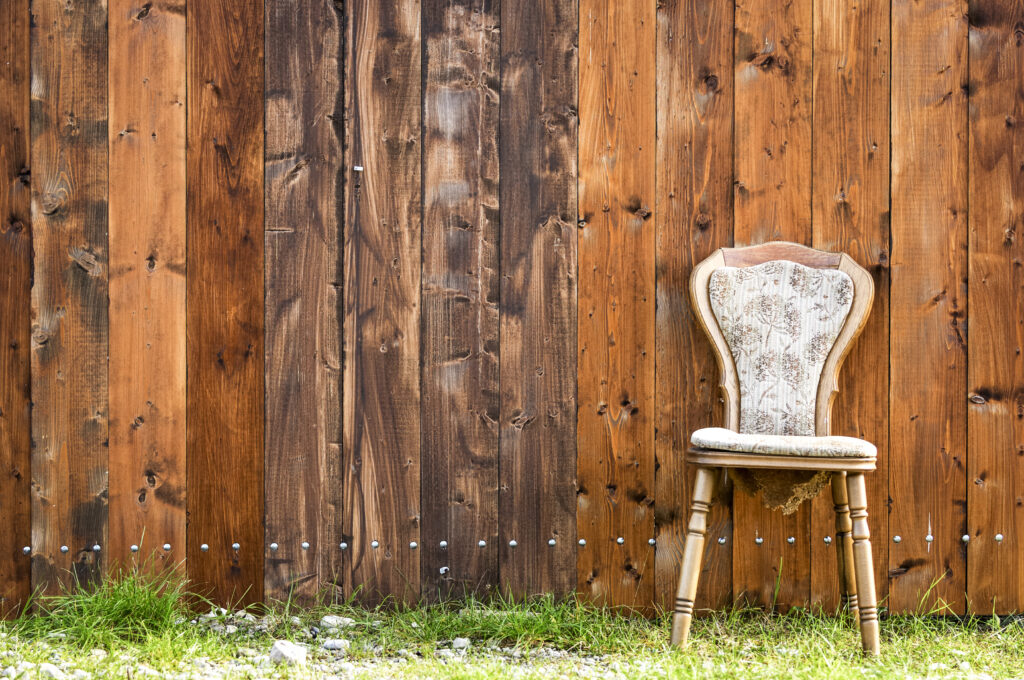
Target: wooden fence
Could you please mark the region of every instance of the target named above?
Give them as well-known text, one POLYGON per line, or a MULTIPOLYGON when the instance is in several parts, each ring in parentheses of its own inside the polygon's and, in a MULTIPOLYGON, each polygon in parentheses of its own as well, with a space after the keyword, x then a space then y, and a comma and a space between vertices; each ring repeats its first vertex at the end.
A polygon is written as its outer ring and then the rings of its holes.
MULTIPOLYGON (((393 0, 106 0, 5 0, 0 5, 0 591, 4 609, 74 576, 85 583, 132 561, 173 564, 218 599, 308 598, 318 591, 429 600, 468 591, 579 592, 598 601, 647 608, 670 601, 683 544, 688 492, 682 453, 692 429, 719 422, 716 367, 687 303, 690 267, 720 246, 783 239, 850 253, 875 276, 878 294, 869 326, 846 366, 835 430, 877 443, 880 469, 869 477, 877 581, 891 611, 907 611, 942 600, 956 613, 1024 610, 1024 6, 1012 0, 393 0)), ((764 511, 755 499, 725 491, 713 513, 699 606, 723 606, 742 596, 780 605, 837 605, 831 502, 823 496, 788 518, 764 511)))

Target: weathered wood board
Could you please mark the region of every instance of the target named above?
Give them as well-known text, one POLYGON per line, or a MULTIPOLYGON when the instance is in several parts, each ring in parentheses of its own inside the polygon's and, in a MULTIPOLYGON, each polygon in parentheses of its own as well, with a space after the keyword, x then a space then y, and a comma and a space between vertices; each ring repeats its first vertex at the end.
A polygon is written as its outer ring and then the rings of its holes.
POLYGON ((350 10, 352 26, 346 88, 350 93, 348 156, 352 169, 348 176, 344 243, 343 448, 344 491, 343 530, 346 541, 347 581, 366 603, 390 596, 415 603, 420 597, 420 551, 411 545, 420 543, 420 290, 422 201, 421 74, 421 17, 419 0, 402 0, 385 7, 371 0, 353 0, 350 10))
POLYGON ((896 611, 931 610, 936 603, 945 602, 952 614, 965 611, 965 547, 960 539, 967 529, 966 509, 967 341, 965 317, 967 310, 967 39, 966 2, 959 0, 930 0, 918 3, 893 3, 891 113, 891 221, 892 237, 890 313, 890 435, 889 608, 896 611))
POLYGON ((585 598, 610 605, 649 608, 654 598, 655 577, 654 540, 655 449, 654 445, 655 283, 655 63, 657 50, 655 4, 640 0, 583 0, 580 4, 579 186, 578 391, 578 535, 587 544, 577 552, 578 589, 585 598))
POLYGON ((174 566, 184 571, 185 545, 186 403, 185 314, 186 171, 185 148, 185 19, 183 6, 167 0, 142 5, 132 0, 110 0, 108 6, 109 54, 109 240, 110 244, 109 323, 110 546, 107 558, 121 565, 174 566))
MULTIPOLYGON (((718 371, 713 351, 690 306, 689 276, 693 267, 720 247, 732 245, 733 107, 733 4, 676 0, 658 5, 658 87, 657 192, 655 219, 657 225, 656 396, 656 485, 655 497, 657 604, 671 608, 681 566, 694 474, 686 469, 684 457, 691 433, 698 428, 722 425, 718 371)), ((724 607, 732 601, 732 527, 730 486, 718 484, 716 501, 708 518, 708 537, 696 604, 697 609, 724 607)))
POLYGON ((188 223, 186 307, 187 320, 187 541, 188 577, 197 589, 221 602, 250 602, 262 600, 264 577, 264 311, 264 159, 263 2, 237 3, 226 0, 207 0, 187 4, 187 215, 188 223))
POLYGON ((47 594, 59 592, 61 584, 98 582, 106 563, 108 490, 108 388, 107 83, 107 11, 103 4, 68 4, 54 0, 42 0, 31 5, 31 146, 33 261, 31 366, 32 372, 32 586, 47 594))
POLYGON ((341 71, 345 18, 340 5, 330 1, 265 0, 265 48, 266 52, 264 182, 265 196, 264 270, 265 384, 265 541, 266 545, 265 590, 267 598, 312 602, 329 583, 332 599, 341 596, 336 565, 342 535, 340 522, 341 460, 340 250, 343 203, 343 174, 344 106, 341 71))

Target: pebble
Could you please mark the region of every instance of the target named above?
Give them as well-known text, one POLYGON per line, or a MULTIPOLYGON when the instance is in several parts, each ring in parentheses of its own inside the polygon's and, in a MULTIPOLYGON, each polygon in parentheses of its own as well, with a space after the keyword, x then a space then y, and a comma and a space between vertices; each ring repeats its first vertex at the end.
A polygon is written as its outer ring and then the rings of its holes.
POLYGON ((325 650, 340 651, 347 651, 350 647, 351 644, 349 640, 345 639, 330 638, 323 641, 322 645, 325 650))
POLYGON ((279 664, 294 665, 301 665, 305 663, 306 657, 306 652, 305 648, 286 640, 278 640, 273 643, 270 652, 270 660, 275 663, 279 664))
POLYGON ((471 645, 471 640, 467 638, 462 637, 458 637, 453 640, 452 644, 452 648, 456 650, 463 650, 468 649, 471 645))
POLYGON ((50 680, 65 680, 67 676, 62 670, 55 665, 50 663, 42 663, 39 667, 38 672, 40 677, 49 679, 50 680))
POLYGON ((289 620, 290 625, 295 626, 293 627, 298 627, 302 625, 302 621, 296 616, 292 616, 289 620))
POLYGON ((353 619, 346 617, 334 615, 326 615, 321 618, 320 624, 323 628, 329 630, 352 626, 355 623, 353 619))

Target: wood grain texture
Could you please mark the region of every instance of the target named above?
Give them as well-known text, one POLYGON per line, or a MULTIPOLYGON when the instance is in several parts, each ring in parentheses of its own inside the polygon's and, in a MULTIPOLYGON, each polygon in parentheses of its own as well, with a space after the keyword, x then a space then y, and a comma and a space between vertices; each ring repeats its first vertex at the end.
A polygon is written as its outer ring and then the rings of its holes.
POLYGON ((489 0, 422 0, 425 81, 423 95, 423 159, 422 370, 421 435, 422 593, 427 599, 485 591, 498 583, 499 257, 499 167, 498 150, 500 3, 489 0), (449 569, 441 575, 440 565, 449 569))
POLYGON ((578 588, 585 598, 601 603, 646 608, 653 603, 655 581, 654 548, 647 542, 654 537, 654 506, 655 220, 655 76, 656 36, 654 3, 641 1, 583 0, 580 4, 580 52, 579 213, 583 223, 579 231, 578 375, 578 535, 588 543, 577 555, 578 588))
POLYGON ((183 6, 166 1, 109 0, 109 242, 110 246, 109 321, 110 544, 107 559, 126 565, 136 561, 151 567, 174 565, 184 572, 185 546, 185 411, 186 391, 185 340, 185 189, 185 19, 183 6), (141 546, 137 556, 129 552, 132 544, 141 546))
POLYGON ((386 7, 370 0, 355 0, 351 6, 352 36, 348 86, 351 91, 349 159, 362 170, 352 172, 346 194, 343 382, 344 446, 344 533, 347 539, 348 581, 364 601, 373 602, 389 595, 404 601, 417 601, 420 593, 420 552, 409 545, 420 540, 420 363, 421 155, 421 49, 419 0, 401 0, 386 7))
MULTIPOLYGON (((889 321, 888 317, 889 251, 889 1, 828 0, 815 6, 814 19, 813 241, 815 248, 848 254, 873 274, 875 295, 867 326, 853 346, 840 374, 839 393, 833 408, 831 433, 870 440, 878 450, 877 471, 865 475, 868 492, 868 520, 873 538, 875 577, 880 598, 885 596, 888 542, 888 459, 889 321)), ((811 511, 811 603, 833 612, 839 604, 839 585, 835 535, 835 513, 831 495, 824 492, 813 501, 811 511), (833 543, 825 544, 824 536, 833 536, 833 543)))
POLYGON ((31 208, 29 161, 30 146, 29 17, 29 0, 17 0, 0 4, 0 340, 0 445, 0 546, 0 618, 18 613, 31 592, 31 560, 21 552, 31 541, 30 507, 31 411, 30 343, 32 259, 31 208))
MULTIPOLYGON (((344 18, 339 4, 329 1, 267 0, 265 32, 266 68, 265 97, 265 228, 264 241, 266 413, 265 450, 265 544, 279 546, 267 552, 264 581, 267 598, 311 602, 318 595, 321 584, 335 583, 332 562, 341 540, 339 509, 341 437, 340 270, 342 149, 344 130, 341 65, 344 18)), ((335 586, 332 597, 342 594, 335 586)))
POLYGON ((966 529, 966 413, 967 195, 967 44, 966 2, 960 0, 931 0, 915 3, 892 3, 891 200, 892 218, 890 404, 890 535, 901 535, 901 543, 889 543, 889 607, 898 611, 915 610, 930 587, 930 595, 923 605, 927 609, 941 599, 956 613, 964 612, 965 550, 960 538, 966 529))
POLYGON ((579 16, 576 0, 502 0, 501 16, 500 199, 501 206, 501 298, 499 548, 502 589, 517 595, 544 592, 566 595, 576 587, 576 531, 577 217, 578 61, 576 39, 579 16))
MULTIPOLYGON (((811 219, 812 12, 810 0, 795 0, 785 5, 742 0, 736 4, 734 56, 735 79, 734 166, 734 241, 739 246, 780 239, 808 245, 812 242, 811 219)), ((740 492, 733 497, 734 542, 733 551, 733 593, 763 607, 777 599, 783 607, 804 605, 810 595, 809 560, 810 510, 806 503, 789 517, 765 509, 759 499, 740 492), (765 540, 757 545, 757 536, 765 540)))
POLYGON ((968 419, 967 516, 968 520, 967 581, 969 608, 979 615, 1024 610, 1024 576, 1019 567, 1024 546, 1024 519, 1021 499, 1024 495, 1024 475, 1020 462, 1024 452, 1024 280, 1020 265, 1024 252, 1024 80, 1024 4, 1010 0, 984 0, 970 6, 970 122, 969 163, 970 185, 970 281, 968 309, 973 330, 968 351, 968 419), (1003 534, 1002 542, 994 541, 995 534, 1003 534))
POLYGON ((263 594, 264 540, 262 522, 264 507, 264 385, 263 274, 264 268, 263 101, 263 2, 237 3, 226 0, 208 0, 187 5, 187 207, 188 229, 187 266, 187 441, 188 575, 195 587, 218 603, 259 601, 263 594))
MULTIPOLYGON (((732 245, 733 4, 675 0, 658 4, 657 69, 658 114, 656 222, 657 226, 656 393, 655 441, 656 449, 656 603, 670 608, 683 558, 693 474, 687 473, 684 457, 692 431, 722 423, 716 359, 691 307, 688 286, 692 267, 720 247, 732 245)), ((720 484, 721 475, 716 476, 717 501, 709 513, 706 545, 695 606, 697 610, 727 606, 732 600, 732 539, 731 488, 720 484)))
POLYGON ((33 586, 48 594, 58 592, 61 583, 96 583, 106 562, 108 481, 108 414, 107 81, 107 12, 102 4, 74 4, 45 0, 32 4, 31 52, 32 210, 34 269, 32 296, 32 506, 33 586))

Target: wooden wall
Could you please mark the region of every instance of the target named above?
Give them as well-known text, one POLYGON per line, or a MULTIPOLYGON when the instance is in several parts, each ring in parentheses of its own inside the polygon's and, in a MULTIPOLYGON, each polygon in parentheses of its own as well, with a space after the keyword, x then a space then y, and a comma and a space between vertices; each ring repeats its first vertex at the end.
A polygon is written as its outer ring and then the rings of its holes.
MULTIPOLYGON (((880 467, 868 480, 878 584, 891 611, 1010 612, 1024 607, 1024 281, 1024 11, 1013 0, 791 0, 395 0, 79 2, 11 0, 0 7, 0 610, 11 611, 31 592, 136 563, 179 569, 219 601, 330 595, 429 601, 470 592, 567 593, 647 611, 670 602, 681 555, 691 475, 681 458, 692 429, 721 422, 715 362, 689 308, 687 281, 692 266, 719 247, 782 239, 850 253, 876 277, 873 315, 844 372, 834 429, 876 442, 880 467)), ((824 496, 785 518, 726 485, 713 512, 698 606, 721 607, 739 599, 765 606, 837 606, 832 507, 824 496)))

